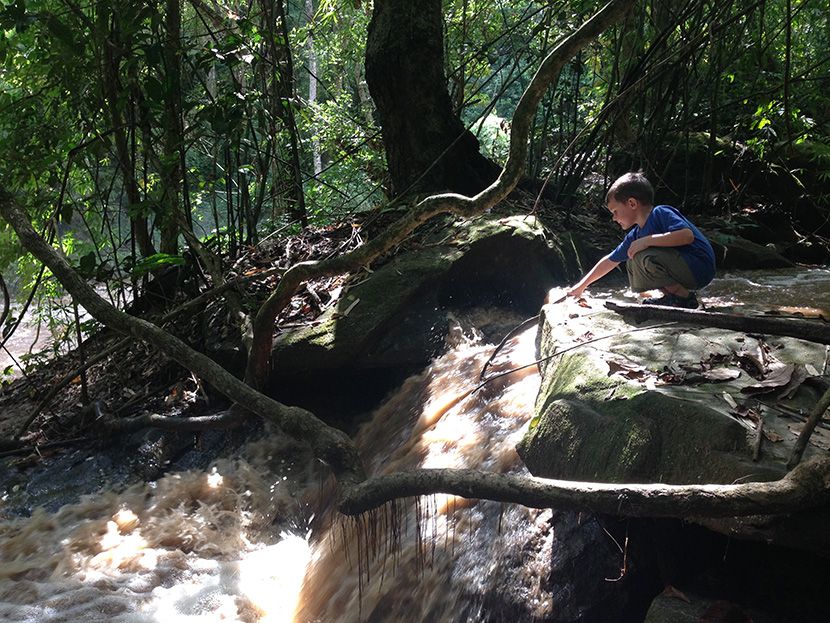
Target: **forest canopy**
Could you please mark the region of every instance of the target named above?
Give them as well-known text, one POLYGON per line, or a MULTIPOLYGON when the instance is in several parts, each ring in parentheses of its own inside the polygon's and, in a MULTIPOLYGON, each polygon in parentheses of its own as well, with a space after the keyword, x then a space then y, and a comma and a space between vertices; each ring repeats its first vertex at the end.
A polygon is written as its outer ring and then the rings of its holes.
MULTIPOLYGON (((586 2, 429 1, 404 11, 400 2, 258 0, 251 3, 4 0, 0 17, 0 176, 4 189, 18 197, 36 223, 58 222, 55 234, 76 265, 91 277, 128 279, 178 259, 192 236, 233 259, 243 246, 272 231, 308 223, 322 225, 375 209, 407 189, 401 180, 417 179, 424 171, 389 170, 385 162, 411 159, 422 147, 412 136, 422 135, 434 142, 447 133, 466 134, 465 160, 477 151, 498 166, 505 162, 514 107, 542 58, 597 6, 586 2), (397 35, 405 20, 422 29, 417 43, 397 35), (378 67, 378 59, 400 56, 416 58, 417 64, 378 67), (407 85, 422 74, 424 82, 410 95, 407 85), (406 104, 383 96, 405 92, 406 104), (394 35, 384 40, 381 25, 394 35)), ((536 111, 529 136, 528 179, 545 179, 555 203, 569 210, 584 205, 591 177, 639 167, 654 175, 672 200, 710 205, 715 195, 729 204, 795 212, 819 208, 824 214, 830 165, 828 77, 830 18, 820 0, 657 2, 638 2, 627 17, 570 59, 536 111)), ((19 250, 6 231, 0 244, 3 269, 20 260, 19 250)), ((420 190, 451 189, 453 181, 437 176, 420 190)), ((24 261, 17 268, 30 286, 33 268, 24 261)), ((479 166, 484 183, 499 169, 479 166)))

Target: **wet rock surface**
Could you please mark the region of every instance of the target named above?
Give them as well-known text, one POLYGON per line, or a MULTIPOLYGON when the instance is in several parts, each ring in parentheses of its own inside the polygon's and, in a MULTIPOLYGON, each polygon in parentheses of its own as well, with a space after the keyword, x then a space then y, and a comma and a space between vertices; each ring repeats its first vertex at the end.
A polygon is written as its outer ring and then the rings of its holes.
MULTIPOLYGON (((740 334, 724 330, 660 323, 634 326, 604 308, 602 300, 592 299, 585 308, 572 301, 544 308, 539 349, 542 357, 573 347, 570 351, 541 362, 543 378, 535 420, 519 448, 530 468, 539 475, 615 482, 728 483, 738 480, 769 480, 782 476, 804 414, 820 396, 825 346, 794 339, 740 334), (763 422, 764 437, 759 461, 753 461, 752 451, 759 420, 763 422)), ((827 452, 830 435, 821 427, 809 448, 807 457, 827 452)))
POLYGON ((547 231, 536 218, 525 216, 503 217, 487 215, 462 228, 446 226, 414 249, 369 274, 359 275, 334 305, 309 326, 282 334, 275 342, 269 390, 277 399, 304 406, 324 415, 344 410, 359 411, 381 398, 391 387, 428 363, 445 346, 449 313, 474 307, 505 307, 529 316, 537 313, 548 287, 573 277, 573 266, 578 265, 575 244, 568 234, 558 237, 547 231), (357 395, 354 386, 364 387, 363 402, 349 404, 357 395), (326 387, 325 398, 318 388, 326 387))
MULTIPOLYGON (((517 449, 532 473, 544 477, 613 482, 717 483, 772 480, 786 473, 786 463, 804 418, 827 386, 823 371, 826 347, 799 340, 655 322, 634 326, 604 308, 602 299, 588 299, 585 308, 570 300, 543 310, 539 337, 542 381, 534 419, 517 449), (759 460, 752 460, 759 424, 764 428, 759 460)), ((735 620, 782 621, 825 620, 830 610, 807 586, 789 586, 778 565, 800 557, 826 582, 826 558, 830 552, 826 528, 830 509, 821 508, 792 515, 696 521, 710 530, 686 530, 671 522, 625 521, 625 529, 612 530, 619 540, 631 538, 629 551, 630 595, 658 595, 666 585, 693 588, 703 582, 707 587, 687 604, 672 594, 661 596, 649 610, 647 621, 711 620, 705 616, 736 616, 735 620), (740 560, 751 560, 746 579, 741 578, 740 560), (792 591, 786 595, 787 606, 775 603, 782 591, 792 591)), ((828 431, 821 425, 808 448, 807 456, 824 455, 830 447, 828 431)), ((645 610, 637 617, 608 620, 642 620, 645 610)))

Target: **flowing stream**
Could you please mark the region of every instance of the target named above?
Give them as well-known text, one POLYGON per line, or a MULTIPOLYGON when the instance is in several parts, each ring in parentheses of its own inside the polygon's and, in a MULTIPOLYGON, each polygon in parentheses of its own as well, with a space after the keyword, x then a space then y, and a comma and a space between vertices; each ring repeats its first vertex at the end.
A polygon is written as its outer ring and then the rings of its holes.
MULTIPOLYGON (((551 512, 439 496, 407 501, 358 521, 334 519, 322 470, 291 442, 271 437, 247 444, 234 460, 219 460, 208 470, 171 473, 152 483, 137 483, 120 491, 106 490, 51 513, 39 508, 30 516, 0 520, 0 619, 12 621, 276 621, 445 620, 455 618, 460 607, 475 621, 474 609, 484 607, 484 596, 509 580, 517 598, 540 619, 552 606, 551 586, 544 588, 539 578, 549 573, 555 539, 550 527, 551 512)), ((436 359, 424 372, 405 381, 359 430, 357 441, 371 475, 419 467, 473 467, 500 472, 524 470, 513 447, 531 413, 539 382, 535 366, 496 380, 444 413, 445 405, 477 384, 478 376, 494 347, 455 328, 446 354, 436 359)), ((535 325, 509 342, 489 369, 493 374, 534 361, 535 325)))
MULTIPOLYGON (((169 473, 153 482, 106 488, 51 512, 40 507, 24 518, 7 512, 15 491, 0 492, 0 620, 34 622, 214 622, 480 621, 577 620, 593 609, 614 609, 616 597, 608 591, 625 566, 622 548, 594 517, 437 495, 417 500, 403 500, 357 519, 338 517, 331 507, 331 485, 324 470, 296 443, 273 434, 246 444, 233 458, 216 460, 208 469, 169 473)), ((503 312, 485 311, 454 323, 445 353, 397 388, 360 428, 355 437, 370 476, 421 467, 453 467, 515 473, 526 472, 514 449, 531 415, 539 384, 536 366, 499 378, 448 409, 453 400, 477 385, 480 372, 495 347, 474 330, 503 312)), ((773 274, 736 274, 714 282, 703 296, 710 303, 725 304, 737 298, 751 306, 763 305, 774 291, 778 306, 820 311, 830 309, 830 271, 815 269, 805 278, 773 274)), ((488 376, 532 362, 535 357, 535 324, 509 341, 489 368, 488 376)), ((503 326, 516 325, 522 318, 500 318, 503 326)))

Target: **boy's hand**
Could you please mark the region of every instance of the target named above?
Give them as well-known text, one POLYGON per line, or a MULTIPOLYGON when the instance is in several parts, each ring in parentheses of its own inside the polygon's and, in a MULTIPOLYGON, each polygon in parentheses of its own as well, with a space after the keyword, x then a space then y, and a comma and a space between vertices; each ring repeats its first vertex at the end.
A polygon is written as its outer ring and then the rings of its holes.
POLYGON ((583 293, 587 286, 581 286, 577 285, 570 288, 566 291, 566 295, 577 299, 582 298, 583 293))
POLYGON ((650 246, 647 241, 647 237, 636 239, 631 243, 628 249, 627 254, 629 259, 633 259, 636 254, 644 250, 650 246))

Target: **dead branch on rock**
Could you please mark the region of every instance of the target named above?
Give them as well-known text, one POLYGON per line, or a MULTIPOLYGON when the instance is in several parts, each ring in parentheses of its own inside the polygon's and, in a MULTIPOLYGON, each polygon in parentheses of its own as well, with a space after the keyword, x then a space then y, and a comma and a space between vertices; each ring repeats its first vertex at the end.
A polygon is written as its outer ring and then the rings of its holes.
POLYGON ((653 305, 633 304, 606 302, 605 307, 635 322, 641 322, 647 320, 670 320, 708 327, 716 327, 735 331, 768 334, 798 338, 817 343, 830 344, 830 324, 819 321, 797 319, 771 318, 711 312, 653 305))
POLYGON ((779 480, 773 482, 720 485, 609 484, 535 478, 510 474, 496 474, 464 469, 427 469, 396 473, 372 478, 343 491, 339 508, 345 514, 354 515, 366 512, 396 498, 444 493, 467 498, 516 503, 535 508, 555 508, 559 510, 576 510, 630 517, 726 517, 785 514, 816 507, 830 503, 830 458, 822 458, 806 462, 779 480))

